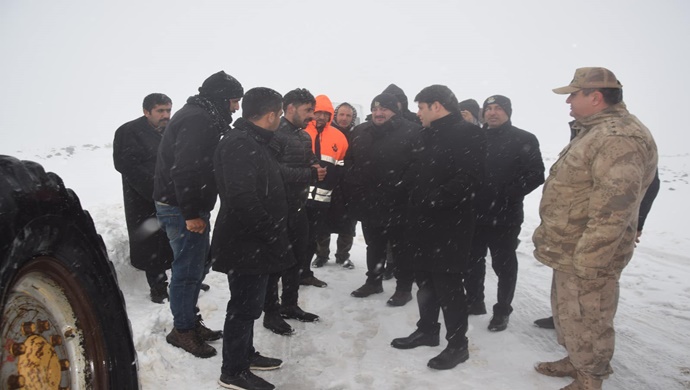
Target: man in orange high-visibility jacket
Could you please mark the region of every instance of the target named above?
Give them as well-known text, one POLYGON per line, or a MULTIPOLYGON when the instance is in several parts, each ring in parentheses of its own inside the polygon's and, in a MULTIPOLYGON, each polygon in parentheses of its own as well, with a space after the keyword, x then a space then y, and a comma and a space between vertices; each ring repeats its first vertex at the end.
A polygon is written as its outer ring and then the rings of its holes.
MULTIPOLYGON (((315 119, 311 121, 305 130, 311 137, 313 150, 321 166, 327 169, 326 179, 310 185, 307 203, 307 210, 310 224, 309 237, 309 253, 313 255, 316 251, 316 241, 329 233, 325 223, 333 191, 344 170, 344 160, 348 147, 348 142, 344 134, 330 124, 334 115, 334 109, 329 97, 320 94, 316 99, 314 113, 315 119)), ((303 277, 300 283, 304 285, 313 285, 319 287, 325 287, 326 283, 313 276, 309 277, 303 277)), ((308 275, 310 272, 303 272, 302 275, 308 275)))

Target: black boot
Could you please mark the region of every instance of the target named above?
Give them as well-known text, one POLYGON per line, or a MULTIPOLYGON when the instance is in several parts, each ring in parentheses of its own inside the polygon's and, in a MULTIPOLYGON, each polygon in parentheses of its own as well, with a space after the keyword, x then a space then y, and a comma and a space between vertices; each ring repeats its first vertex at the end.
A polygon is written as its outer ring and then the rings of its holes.
POLYGON ((168 282, 164 282, 154 286, 150 288, 150 298, 153 303, 163 304, 165 299, 169 300, 169 296, 167 286, 168 288, 168 282))
POLYGON ((450 346, 445 349, 437 356, 429 360, 428 367, 438 370, 442 370, 451 369, 461 363, 465 362, 469 358, 469 354, 468 349, 466 346, 458 348, 450 347, 450 346))
POLYGON ((315 322, 319 320, 319 316, 312 313, 306 312, 297 305, 290 306, 285 306, 280 308, 280 314, 283 318, 292 319, 296 319, 302 322, 315 322))
POLYGON ((439 346, 439 331, 432 333, 425 333, 418 329, 411 334, 407 337, 399 338, 392 340, 391 344, 394 348, 401 349, 410 349, 415 348, 421 346, 439 346))
POLYGON ((367 297, 373 294, 382 293, 383 289, 381 283, 366 283, 362 286, 351 293, 351 296, 361 298, 367 297))
POLYGON ((215 331, 210 329, 204 325, 201 315, 197 315, 197 319, 195 325, 195 330, 204 341, 213 341, 221 339, 223 336, 223 332, 220 330, 215 331))
POLYGON ((555 329, 555 326, 553 317, 548 317, 546 318, 542 318, 534 321, 534 323, 537 327, 547 329, 555 329))
POLYGON ((483 301, 476 301, 468 306, 468 314, 471 315, 482 315, 487 314, 487 312, 485 304, 483 301))
POLYGON ((387 305, 396 307, 403 306, 408 302, 412 300, 411 292, 407 291, 396 291, 389 299, 387 302, 387 305))
POLYGON ((488 329, 493 332, 497 332, 505 330, 507 328, 509 321, 509 314, 500 314, 494 313, 493 317, 492 317, 488 326, 488 329))
POLYGON ((275 311, 269 312, 264 312, 263 326, 268 329, 277 334, 287 336, 292 335, 295 331, 288 323, 284 321, 279 312, 275 311))

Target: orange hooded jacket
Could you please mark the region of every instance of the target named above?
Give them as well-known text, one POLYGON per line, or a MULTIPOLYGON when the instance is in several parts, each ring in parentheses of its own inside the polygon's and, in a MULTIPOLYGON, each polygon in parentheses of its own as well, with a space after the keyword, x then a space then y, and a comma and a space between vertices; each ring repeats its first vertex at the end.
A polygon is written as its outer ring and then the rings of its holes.
POLYGON ((332 192, 344 171, 344 160, 348 147, 348 142, 343 133, 331 125, 334 114, 333 104, 326 95, 320 95, 315 97, 316 101, 314 112, 324 111, 330 113, 330 119, 322 131, 317 130, 316 121, 311 121, 308 125, 305 130, 312 137, 312 148, 321 166, 327 169, 326 179, 310 186, 308 200, 308 205, 315 206, 328 207, 331 200, 332 192), (317 145, 320 153, 317 153, 317 145))

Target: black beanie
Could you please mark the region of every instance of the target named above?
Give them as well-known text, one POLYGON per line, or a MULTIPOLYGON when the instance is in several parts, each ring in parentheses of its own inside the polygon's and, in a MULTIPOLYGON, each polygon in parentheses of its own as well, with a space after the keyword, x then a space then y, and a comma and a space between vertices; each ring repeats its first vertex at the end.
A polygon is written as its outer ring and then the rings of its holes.
POLYGON ((474 116, 476 120, 481 122, 482 118, 480 107, 477 101, 473 99, 467 99, 459 103, 459 111, 468 111, 474 116))
POLYGON ((199 89, 200 95, 211 100, 220 100, 239 99, 245 94, 242 86, 238 80, 222 71, 220 71, 207 78, 199 89))
POLYGON ((504 96, 500 95, 492 95, 485 100, 483 104, 482 113, 482 117, 489 104, 496 104, 500 106, 506 113, 509 119, 512 114, 512 107, 510 99, 504 96))
POLYGON ((398 106, 398 99, 394 95, 387 93, 382 93, 374 98, 371 104, 371 111, 377 106, 383 107, 388 109, 396 113, 396 114, 400 114, 400 110, 398 106))

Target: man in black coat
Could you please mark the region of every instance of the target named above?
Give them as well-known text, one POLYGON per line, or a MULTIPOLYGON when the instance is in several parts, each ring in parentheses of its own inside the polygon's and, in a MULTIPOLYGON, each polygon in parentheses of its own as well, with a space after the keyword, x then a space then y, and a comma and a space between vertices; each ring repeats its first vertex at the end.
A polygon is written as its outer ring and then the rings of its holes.
POLYGON ((514 295, 518 272, 518 262, 516 252, 519 241, 518 237, 524 220, 523 203, 524 197, 544 183, 544 166, 537 138, 531 133, 513 126, 511 120, 512 108, 510 99, 501 95, 492 95, 483 102, 484 132, 487 142, 486 173, 484 183, 476 198, 477 225, 475 229, 470 260, 465 280, 465 284, 470 315, 487 314, 484 299, 484 287, 487 249, 490 250, 492 267, 498 277, 497 302, 493 307, 493 315, 488 326, 489 331, 502 331, 506 329, 513 309, 511 305, 514 295))
POLYGON ((403 179, 403 184, 409 191, 406 228, 404 234, 407 246, 403 252, 404 256, 400 265, 414 270, 416 282, 419 288, 417 295, 420 315, 416 330, 408 337, 393 339, 392 346, 399 349, 409 349, 424 345, 437 346, 439 342, 440 325, 438 321, 440 310, 443 310, 448 345, 440 354, 429 361, 428 366, 434 369, 449 369, 469 359, 467 333, 467 306, 462 279, 469 257, 475 224, 473 200, 480 187, 484 176, 485 140, 480 128, 463 121, 458 106, 458 100, 447 86, 433 85, 423 89, 415 98, 419 109, 418 114, 424 127, 421 132, 422 146, 414 151, 411 165, 403 179))
MULTIPOLYGON (((419 147, 419 136, 420 126, 403 118, 399 109, 397 98, 391 94, 383 93, 374 98, 371 105, 372 120, 359 125, 353 129, 351 138, 352 142, 346 163, 348 169, 344 185, 349 194, 349 206, 350 215, 362 222, 362 228, 367 247, 367 279, 364 285, 352 292, 351 296, 360 298, 383 292, 382 282, 388 242, 395 258, 399 260, 402 247, 403 216, 407 201, 407 194, 401 182, 409 166, 413 151, 419 147)), ((386 302, 392 306, 401 306, 410 301, 413 276, 409 270, 399 266, 396 270, 397 285, 395 294, 386 302)))
POLYGON ((306 322, 313 322, 319 319, 317 315, 303 311, 298 305, 298 292, 302 269, 309 270, 311 257, 308 248, 309 223, 306 210, 306 204, 309 185, 325 177, 326 170, 320 166, 312 150, 311 137, 303 129, 313 118, 315 98, 307 89, 296 89, 287 93, 283 99, 284 116, 269 145, 280 166, 288 202, 288 233, 296 263, 284 272, 272 274, 269 279, 264 307, 263 326, 277 334, 290 335, 295 331, 283 318, 297 319, 306 322), (279 301, 278 281, 282 276, 282 305, 279 301))
POLYGON ((165 127, 170 119, 172 100, 162 93, 154 93, 145 97, 143 103, 144 116, 124 124, 116 130, 113 145, 113 157, 115 168, 122 176, 123 195, 130 250, 130 261, 134 267, 144 271, 150 288, 150 297, 153 302, 162 304, 164 299, 168 299, 166 270, 170 268, 173 256, 166 234, 159 227, 156 217, 156 211, 153 200, 153 186, 156 155, 165 127))
POLYGON ((227 306, 223 343, 223 359, 219 383, 224 387, 236 389, 274 389, 273 385, 252 373, 249 369, 268 370, 282 367, 282 360, 262 356, 253 348, 253 322, 261 316, 269 275, 279 273, 295 265, 295 261, 288 236, 288 204, 280 167, 268 145, 280 125, 282 110, 282 96, 272 89, 260 87, 248 90, 242 103, 242 117, 236 121, 235 128, 222 139, 214 155, 215 174, 221 201, 221 206, 216 222, 212 246, 213 270, 227 274, 231 296, 227 306))
POLYGON ((210 226, 210 213, 214 206, 218 195, 213 170, 213 155, 222 133, 227 131, 232 120, 232 113, 238 109, 243 90, 241 84, 234 78, 221 70, 207 78, 199 89, 199 94, 189 98, 184 106, 170 120, 158 151, 154 182, 154 198, 156 202, 157 217, 167 234, 174 256, 170 286, 170 305, 173 316, 173 328, 166 338, 167 342, 183 349, 198 357, 207 358, 216 355, 216 350, 205 342, 222 338, 222 331, 212 331, 204 326, 198 313, 197 302, 202 282, 209 266, 210 226))

